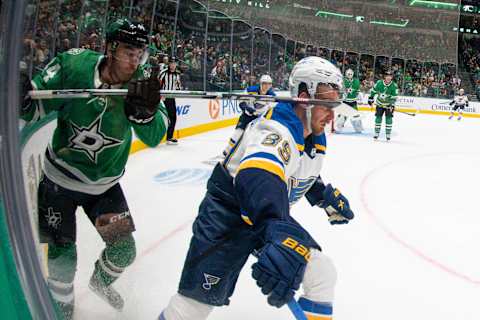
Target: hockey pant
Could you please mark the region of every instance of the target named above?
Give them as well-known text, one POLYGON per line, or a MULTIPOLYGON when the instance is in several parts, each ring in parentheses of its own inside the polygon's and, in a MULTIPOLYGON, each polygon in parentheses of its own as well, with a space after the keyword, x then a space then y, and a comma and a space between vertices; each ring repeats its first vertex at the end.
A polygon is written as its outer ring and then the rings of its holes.
POLYGON ((40 242, 48 244, 48 283, 54 300, 58 303, 66 318, 71 318, 74 302, 74 280, 77 267, 76 228, 75 214, 77 207, 81 206, 91 222, 96 228, 106 245, 95 264, 94 273, 106 286, 112 284, 133 261, 136 254, 135 242, 132 233, 135 229, 123 192, 118 183, 101 195, 94 195, 68 190, 54 183, 44 175, 40 183, 38 191, 38 215, 40 242))
POLYGON ((376 106, 375 119, 375 136, 377 136, 380 134, 382 122, 383 114, 385 114, 386 134, 387 137, 389 137, 391 133, 392 129, 393 121, 393 112, 394 114, 393 108, 380 106, 376 106))
MULTIPOLYGON (((244 223, 240 216, 240 210, 237 206, 234 196, 232 179, 221 165, 217 165, 207 185, 207 192, 200 206, 198 215, 193 225, 193 234, 182 273, 178 293, 172 299, 162 314, 163 319, 170 320, 197 320, 206 319, 214 306, 223 306, 229 304, 229 299, 233 293, 239 275, 250 254, 263 245, 260 232, 244 223)), ((312 251, 312 256, 307 266, 303 281, 303 287, 304 295, 299 302, 307 311, 330 317, 332 312, 333 293, 336 280, 336 271, 330 259, 323 253, 315 241, 311 240, 308 244, 312 251)), ((302 228, 291 216, 288 220, 302 228)))

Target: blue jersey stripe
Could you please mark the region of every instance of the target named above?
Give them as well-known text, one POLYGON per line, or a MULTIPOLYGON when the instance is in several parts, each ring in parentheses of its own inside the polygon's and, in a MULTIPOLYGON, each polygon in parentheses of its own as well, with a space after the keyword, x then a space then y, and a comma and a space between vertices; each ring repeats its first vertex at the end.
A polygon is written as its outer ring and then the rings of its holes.
POLYGON ((253 154, 252 154, 244 158, 243 158, 241 162, 245 161, 252 158, 262 158, 266 159, 271 160, 281 165, 282 168, 284 168, 284 165, 278 158, 271 154, 266 152, 258 152, 253 154))

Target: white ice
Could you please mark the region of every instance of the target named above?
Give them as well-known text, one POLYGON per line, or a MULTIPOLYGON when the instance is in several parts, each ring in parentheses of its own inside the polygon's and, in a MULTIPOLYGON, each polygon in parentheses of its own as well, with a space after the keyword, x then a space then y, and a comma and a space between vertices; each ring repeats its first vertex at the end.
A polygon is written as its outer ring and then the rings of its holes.
MULTIPOLYGON (((339 276, 333 317, 338 320, 403 320, 407 319, 464 320, 480 320, 480 227, 479 193, 480 169, 480 119, 449 120, 444 116, 395 114, 392 141, 386 143, 383 130, 379 141, 372 140, 373 114, 364 115, 365 134, 357 134, 347 125, 344 134, 329 134, 326 162, 322 174, 324 180, 339 188, 349 199, 356 216, 349 225, 330 226, 322 209, 310 207, 305 200, 294 206, 292 213, 310 232, 336 264, 339 276)), ((155 319, 176 291, 191 233, 191 225, 205 191, 206 178, 211 167, 201 162, 220 153, 233 129, 227 128, 183 139, 178 146, 162 145, 154 149, 145 150, 131 156, 122 185, 136 223, 137 260, 114 285, 127 301, 124 312, 117 313, 89 291, 87 285, 94 263, 102 248, 101 240, 82 212, 78 213, 78 244, 79 260, 76 281, 76 319, 155 319), (170 175, 168 170, 178 170, 170 175)), ((251 260, 245 265, 229 307, 215 308, 209 319, 294 319, 286 307, 279 309, 270 307, 250 276, 251 260)))

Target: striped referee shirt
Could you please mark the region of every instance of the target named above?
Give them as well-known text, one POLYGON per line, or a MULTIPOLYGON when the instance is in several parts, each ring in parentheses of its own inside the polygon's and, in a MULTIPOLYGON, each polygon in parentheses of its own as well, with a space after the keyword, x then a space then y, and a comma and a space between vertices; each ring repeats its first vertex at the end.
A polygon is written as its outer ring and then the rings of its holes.
POLYGON ((181 90, 180 75, 177 71, 171 72, 170 72, 168 68, 166 70, 162 71, 159 75, 161 90, 181 90))

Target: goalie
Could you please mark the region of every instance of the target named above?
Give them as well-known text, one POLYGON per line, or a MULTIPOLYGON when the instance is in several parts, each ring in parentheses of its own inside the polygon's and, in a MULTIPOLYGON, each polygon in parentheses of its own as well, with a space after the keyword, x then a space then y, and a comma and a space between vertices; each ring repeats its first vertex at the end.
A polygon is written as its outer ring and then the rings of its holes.
MULTIPOLYGON (((352 69, 347 69, 345 73, 344 84, 345 93, 343 102, 348 105, 352 108, 358 111, 357 100, 360 88, 360 82, 358 78, 354 78, 354 73, 352 69)), ((335 132, 341 132, 343 129, 346 122, 349 117, 345 112, 338 112, 334 122, 334 128, 335 132)), ((363 131, 363 127, 360 113, 357 112, 350 117, 350 121, 356 133, 360 133, 363 131)))

